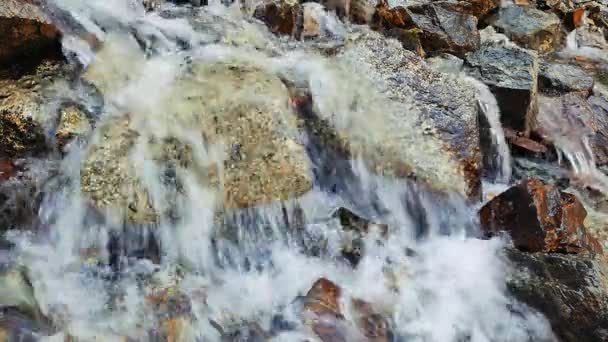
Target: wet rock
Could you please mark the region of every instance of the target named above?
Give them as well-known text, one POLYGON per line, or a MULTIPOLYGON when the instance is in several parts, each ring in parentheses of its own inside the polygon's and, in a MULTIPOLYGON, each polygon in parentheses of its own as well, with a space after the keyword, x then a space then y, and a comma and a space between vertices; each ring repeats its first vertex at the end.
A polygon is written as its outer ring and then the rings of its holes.
POLYGON ((432 1, 437 5, 456 11, 472 15, 479 19, 483 18, 495 10, 500 6, 501 2, 500 0, 447 0, 443 1, 432 1))
POLYGON ((550 254, 538 253, 525 253, 515 250, 510 250, 506 253, 513 265, 512 273, 508 280, 508 288, 515 298, 544 314, 551 324, 553 331, 562 342, 582 342, 603 341, 608 338, 608 269, 605 259, 599 259, 591 260, 587 258, 575 255, 550 254))
POLYGON ((501 113, 501 121, 503 126, 528 133, 533 127, 538 110, 537 96, 539 63, 535 53, 512 45, 490 42, 485 42, 480 50, 466 56, 466 65, 469 74, 487 85, 495 96, 501 113))
POLYGON ((33 155, 38 156, 49 150, 44 131, 48 122, 54 119, 51 115, 45 115, 44 107, 54 81, 61 79, 63 74, 62 66, 54 62, 43 62, 33 72, 20 76, 16 79, 6 76, 0 76, 0 158, 7 158, 14 159, 33 155))
POLYGON ((86 113, 76 105, 69 105, 61 109, 60 114, 60 120, 55 135, 60 149, 63 150, 66 145, 75 139, 82 139, 89 135, 93 130, 86 113))
MULTIPOLYGON (((574 93, 569 93, 557 98, 541 96, 540 101, 540 111, 537 124, 539 133, 547 140, 552 141, 562 139, 564 137, 571 138, 573 142, 580 141, 582 137, 588 137, 589 146, 597 164, 602 165, 608 163, 608 118, 605 110, 606 100, 598 96, 593 96, 587 101, 583 95, 574 93)), ((586 147, 581 146, 581 149, 586 151, 586 147)))
POLYGON ((548 53, 554 51, 560 42, 561 26, 561 22, 558 16, 554 14, 541 11, 532 7, 512 6, 508 6, 501 9, 496 17, 489 22, 499 31, 503 33, 522 47, 536 50, 542 53, 548 53))
MULTIPOLYGON (((198 181, 207 182, 210 187, 219 190, 218 203, 228 208, 245 208, 299 196, 312 188, 312 174, 309 160, 299 139, 296 116, 289 104, 289 93, 279 78, 254 67, 225 64, 195 64, 167 90, 165 99, 154 109, 156 121, 165 126, 168 132, 166 136, 155 137, 154 132, 146 131, 148 116, 133 114, 112 120, 104 130, 99 141, 90 149, 81 171, 81 189, 90 196, 96 207, 129 210, 129 221, 155 222, 157 218, 153 213, 159 209, 159 205, 170 205, 167 198, 159 198, 155 204, 137 172, 139 166, 132 163, 129 154, 136 144, 148 151, 147 159, 153 161, 160 170, 174 174, 172 182, 180 183, 180 170, 191 171, 198 181), (172 136, 172 132, 185 131, 198 132, 197 146, 212 149, 208 158, 203 160, 193 160, 193 147, 191 143, 172 136), (254 100, 250 95, 253 88, 257 95, 254 100)), ((110 88, 112 80, 101 74, 101 83, 110 88)), ((174 191, 180 191, 176 185, 164 184, 174 191)))
MULTIPOLYGON (((351 104, 350 116, 344 121, 338 121, 327 113, 319 112, 320 118, 336 128, 335 139, 353 155, 361 156, 374 172, 401 177, 413 177, 430 188, 439 191, 454 191, 470 198, 479 197, 481 160, 479 148, 479 133, 474 91, 456 79, 432 70, 418 57, 401 47, 397 41, 385 39, 377 33, 365 29, 360 35, 350 41, 337 56, 337 63, 344 64, 349 70, 365 70, 366 80, 350 75, 344 75, 348 93, 351 104)), ((314 102, 322 103, 326 99, 313 97, 314 102)))
POLYGON ((350 302, 350 315, 352 322, 346 321, 341 304, 344 300, 342 290, 339 286, 327 279, 321 277, 311 287, 304 299, 304 315, 306 322, 323 342, 358 340, 368 342, 387 342, 391 340, 391 334, 386 320, 374 310, 371 304, 355 298, 347 298, 350 302))
POLYGON ((35 5, 33 1, 19 0, 4 0, 0 5, 0 39, 3 43, 0 49, 0 67, 13 67, 16 65, 34 65, 43 59, 51 57, 58 58, 62 57, 60 41, 60 32, 48 19, 39 7, 35 5))
POLYGON ((539 85, 541 90, 556 90, 566 92, 580 92, 588 94, 593 89, 594 81, 592 77, 585 72, 582 68, 572 65, 557 63, 541 63, 539 73, 539 85))
POLYGON ((427 53, 438 53, 447 52, 462 56, 466 52, 475 50, 479 48, 480 40, 479 34, 477 30, 477 19, 471 15, 449 10, 439 6, 431 5, 424 5, 420 6, 409 6, 407 9, 413 23, 414 27, 420 30, 422 46, 427 53))
POLYGON ((386 238, 388 231, 388 226, 385 224, 380 224, 374 223, 357 215, 351 211, 345 208, 339 208, 332 216, 338 219, 343 229, 347 236, 343 239, 342 254, 353 266, 357 266, 361 258, 364 254, 364 240, 372 232, 378 235, 378 237, 386 238))
POLYGON ((24 270, 18 267, 9 265, 0 265, 0 290, 0 309, 14 309, 33 320, 43 321, 44 317, 40 311, 37 301, 34 294, 34 290, 24 270))
POLYGON ((303 9, 303 25, 301 37, 304 39, 313 38, 317 37, 321 35, 321 25, 322 17, 324 14, 324 8, 321 4, 310 2, 312 3, 305 3, 302 5, 303 9))
POLYGON ((158 322, 158 329, 152 334, 151 338, 159 338, 164 341, 173 342, 184 342, 191 341, 194 337, 194 328, 192 325, 192 310, 190 300, 188 296, 175 287, 168 287, 154 290, 145 297, 148 308, 154 315, 158 322))
POLYGON ((376 9, 377 1, 371 0, 350 0, 349 7, 349 18, 352 23, 357 24, 368 24, 372 23, 373 19, 376 9))
POLYGON ((7 160, 2 160, 4 161, 0 161, 0 182, 6 181, 7 180, 13 177, 17 174, 17 169, 16 165, 12 162, 7 160))
POLYGON ((546 146, 538 142, 526 137, 522 132, 517 132, 509 128, 505 128, 504 131, 506 140, 510 145, 516 149, 524 151, 526 153, 530 153, 538 155, 546 154, 548 150, 546 146))
POLYGON ((422 31, 416 28, 412 29, 392 28, 385 33, 389 37, 397 39, 402 45, 404 49, 415 52, 419 57, 425 57, 426 53, 422 45, 421 35, 422 31))
POLYGON ((480 209, 480 220, 483 231, 489 234, 495 234, 501 232, 508 232, 512 238, 515 247, 523 251, 535 252, 581 253, 593 255, 602 253, 602 249, 597 240, 589 235, 583 223, 587 213, 584 207, 574 195, 559 191, 554 185, 546 185, 536 179, 531 179, 512 187, 508 190, 494 198, 480 209))
POLYGON ((273 1, 263 2, 257 6, 254 12, 254 17, 264 22, 273 33, 283 35, 295 35, 297 28, 301 10, 300 4, 296 1, 288 0, 271 0, 273 1))

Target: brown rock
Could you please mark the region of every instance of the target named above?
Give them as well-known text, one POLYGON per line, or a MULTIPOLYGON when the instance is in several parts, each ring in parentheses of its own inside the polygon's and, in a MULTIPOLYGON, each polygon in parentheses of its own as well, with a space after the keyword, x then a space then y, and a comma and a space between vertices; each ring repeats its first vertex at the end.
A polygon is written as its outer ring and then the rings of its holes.
POLYGON ((434 1, 434 3, 445 8, 472 15, 480 19, 484 17, 495 10, 500 6, 501 0, 447 0, 439 1, 434 1))
POLYGON ((504 128, 505 137, 509 144, 522 150, 536 154, 544 154, 548 151, 546 146, 527 137, 522 132, 518 132, 508 128, 504 128))
POLYGON ((295 35, 297 30, 298 20, 301 11, 301 7, 297 1, 283 0, 272 0, 274 1, 264 2, 257 7, 254 12, 254 17, 264 22, 273 33, 281 35, 295 35))
POLYGON ((302 5, 303 9, 303 25, 302 29, 301 38, 305 39, 317 37, 321 35, 321 16, 324 12, 323 6, 317 3, 310 2, 312 3, 305 3, 302 5))
POLYGON ((7 180, 11 178, 17 174, 17 170, 15 164, 10 161, 0 161, 0 182, 3 181, 7 180))
POLYGON ((493 199, 480 209, 480 218, 482 230, 490 235, 501 232, 509 232, 513 240, 515 247, 523 251, 536 252, 579 253, 593 255, 602 253, 601 247, 593 237, 589 236, 583 223, 587 213, 583 206, 574 195, 561 192, 553 185, 546 185, 536 179, 531 179, 514 186, 493 199))
POLYGON ((0 4, 0 40, 3 44, 0 48, 0 66, 6 66, 16 64, 36 64, 45 57, 61 57, 60 33, 58 29, 50 23, 47 17, 33 1, 17 0, 3 0, 0 4))
POLYGON ((370 303, 354 298, 350 298, 350 312, 353 322, 345 322, 343 312, 340 306, 342 291, 340 287, 334 283, 324 278, 320 278, 312 286, 305 298, 304 311, 313 315, 312 322, 310 322, 312 329, 323 342, 349 341, 354 336, 363 336, 362 342, 389 342, 389 336, 388 323, 382 316, 375 311, 370 303))

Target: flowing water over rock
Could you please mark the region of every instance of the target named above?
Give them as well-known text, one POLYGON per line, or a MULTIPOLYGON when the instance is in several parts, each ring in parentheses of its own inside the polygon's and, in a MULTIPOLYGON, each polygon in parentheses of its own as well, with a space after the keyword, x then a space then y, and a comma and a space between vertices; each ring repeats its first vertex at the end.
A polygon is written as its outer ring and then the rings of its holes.
MULTIPOLYGON (((551 330, 542 316, 508 296, 505 279, 509 270, 501 239, 480 240, 475 211, 466 200, 478 196, 481 164, 478 146, 476 90, 498 147, 497 179, 509 182, 510 162, 496 102, 486 86, 444 76, 431 70, 412 53, 392 54, 397 42, 372 43, 382 36, 363 28, 335 22, 322 41, 302 42, 275 36, 236 7, 212 3, 205 9, 164 5, 162 12, 146 13, 142 5, 120 0, 56 0, 49 3, 54 12, 69 13, 77 26, 97 36, 102 46, 89 45, 77 29, 64 31, 63 49, 70 62, 83 64, 83 81, 56 85, 50 95, 48 113, 55 113, 59 99, 70 98, 93 124, 77 124, 76 135, 88 136, 63 145, 66 156, 56 165, 32 164, 33 178, 56 174, 43 185, 34 231, 9 233, 14 249, 1 276, 0 299, 13 296, 11 304, 42 319, 29 331, 42 341, 312 341, 553 341, 551 330), (441 114, 448 120, 459 119, 459 132, 452 132, 441 125, 441 114), (317 286, 338 298, 316 298, 317 286)), ((583 170, 587 159, 575 157, 577 170, 583 170)))

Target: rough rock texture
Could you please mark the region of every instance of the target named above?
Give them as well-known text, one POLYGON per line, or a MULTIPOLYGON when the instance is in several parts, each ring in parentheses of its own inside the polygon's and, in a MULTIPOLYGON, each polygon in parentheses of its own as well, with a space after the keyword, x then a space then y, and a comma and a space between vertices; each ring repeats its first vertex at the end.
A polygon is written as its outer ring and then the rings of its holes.
POLYGON ((277 0, 275 1, 263 2, 254 10, 254 17, 264 22, 269 27, 270 31, 276 34, 287 35, 293 35, 297 32, 298 20, 301 10, 300 5, 297 1, 283 0, 277 0))
POLYGON ((61 109, 60 114, 60 120, 56 130, 55 135, 59 148, 62 149, 70 142, 74 139, 84 138, 92 132, 92 126, 85 112, 77 106, 73 105, 69 105, 61 109))
POLYGON ((403 48, 414 52, 421 57, 425 57, 426 53, 423 48, 422 43, 421 37, 422 31, 416 28, 412 29, 393 28, 386 32, 387 36, 398 40, 402 44, 403 48))
POLYGON ((556 90, 566 92, 579 92, 588 93, 593 89, 594 81, 592 77, 585 72, 582 68, 572 65, 557 63, 541 63, 539 74, 539 85, 541 90, 556 90))
MULTIPOLYGON (((347 70, 357 70, 358 75, 365 75, 367 80, 357 77, 349 80, 353 75, 344 75, 346 84, 352 104, 349 118, 334 118, 331 113, 320 112, 321 118, 334 124, 339 139, 345 142, 352 154, 364 157, 374 171, 404 177, 413 177, 437 190, 451 190, 471 198, 478 198, 480 190, 481 158, 479 148, 479 133, 474 91, 457 79, 435 72, 411 52, 404 50, 397 41, 384 39, 377 33, 365 30, 352 39, 337 56, 338 63, 345 65, 347 70)), ((324 102, 328 99, 314 98, 315 102, 324 102)))
POLYGON ((581 141, 581 137, 588 137, 589 142, 596 164, 603 165, 608 163, 608 117, 607 115, 608 101, 601 96, 593 96, 586 100, 584 95, 574 93, 570 93, 559 97, 548 97, 542 96, 540 99, 540 106, 541 110, 537 119, 538 132, 548 140, 560 142, 564 137, 572 139, 571 142, 581 141))
POLYGON ((60 38, 60 34, 56 27, 50 24, 46 17, 40 9, 30 1, 22 0, 3 0, 0 4, 0 40, 3 44, 0 48, 0 67, 6 67, 15 64, 35 64, 43 58, 48 57, 56 57, 61 56, 60 38))
POLYGON ((304 318, 318 336, 322 342, 348 341, 358 335, 366 342, 387 342, 391 340, 387 321, 373 309, 369 303, 353 298, 346 298, 351 300, 350 307, 351 311, 348 317, 353 319, 352 323, 345 321, 344 307, 342 309, 343 291, 339 286, 327 279, 321 278, 313 284, 303 300, 304 318))
POLYGON ((289 95, 287 89, 277 77, 252 67, 223 64, 194 64, 187 73, 167 89, 165 100, 158 105, 157 124, 166 127, 166 132, 146 132, 146 118, 135 114, 113 121, 89 152, 81 172, 81 186, 83 191, 89 195, 97 207, 130 208, 127 217, 134 222, 152 222, 156 220, 147 192, 142 187, 137 171, 141 170, 131 162, 129 155, 136 143, 146 145, 150 154, 147 159, 155 161, 161 169, 169 171, 178 168, 192 169, 201 180, 209 179, 211 187, 220 188, 220 201, 228 208, 242 208, 291 198, 307 192, 312 186, 312 176, 308 158, 303 147, 298 141, 297 120, 289 104, 289 95), (173 130, 179 133, 191 129, 202 137, 202 141, 193 143, 172 138, 173 130), (193 160, 193 150, 201 146, 212 150, 206 160, 193 160))
POLYGON ((512 45, 487 42, 479 50, 468 55, 466 59, 469 74, 489 86, 496 98, 501 114, 502 125, 519 131, 528 132, 533 127, 538 110, 537 96, 539 63, 535 53, 512 45))
POLYGON ((553 331, 560 340, 566 342, 591 342, 608 340, 608 267, 605 259, 591 260, 582 256, 569 255, 534 253, 524 253, 511 249, 507 254, 514 267, 508 282, 509 291, 519 300, 544 314, 551 324, 553 331))
POLYGON ((500 0, 442 0, 438 1, 433 1, 434 4, 441 6, 445 8, 464 13, 472 15, 480 19, 491 13, 499 7, 501 2, 500 0))
POLYGON ((0 77, 0 158, 7 157, 12 159, 29 155, 36 155, 48 150, 45 138, 43 126, 49 118, 44 116, 44 108, 46 92, 52 84, 55 79, 61 75, 61 68, 58 64, 51 62, 43 62, 33 73, 24 75, 16 79, 9 77, 0 77))
POLYGON ((593 255, 602 253, 602 249, 597 240, 589 235, 583 223, 587 213, 584 207, 574 195, 559 191, 554 185, 546 185, 536 179, 532 179, 523 182, 511 188, 493 199, 480 209, 480 219, 482 230, 490 234, 502 232, 509 232, 515 247, 523 251, 540 252, 580 253, 593 255))
POLYGON ((386 32, 393 32, 392 36, 395 36, 395 29, 417 30, 420 42, 427 53, 437 54, 445 52, 462 55, 466 52, 475 50, 479 47, 480 39, 477 29, 477 19, 472 15, 456 11, 432 4, 412 5, 406 8, 401 7, 391 8, 385 3, 380 3, 377 7, 377 11, 372 26, 376 29, 381 29, 386 32))
POLYGON ((322 5, 315 3, 305 3, 302 5, 303 9, 303 24, 301 36, 304 39, 315 38, 321 35, 321 23, 322 19, 321 16, 325 11, 322 5))
POLYGON ((429 5, 424 6, 409 6, 408 10, 415 28, 421 30, 421 39, 422 45, 426 52, 440 53, 445 52, 449 52, 458 55, 462 55, 466 52, 475 50, 479 48, 480 40, 479 34, 477 30, 477 20, 474 16, 449 10, 439 6, 429 5))
POLYGON ((554 14, 541 11, 531 7, 525 6, 508 6, 499 10, 499 14, 490 22, 498 31, 503 33, 515 42, 525 48, 533 49, 543 53, 553 52, 560 42, 561 26, 561 22, 558 16, 554 14))

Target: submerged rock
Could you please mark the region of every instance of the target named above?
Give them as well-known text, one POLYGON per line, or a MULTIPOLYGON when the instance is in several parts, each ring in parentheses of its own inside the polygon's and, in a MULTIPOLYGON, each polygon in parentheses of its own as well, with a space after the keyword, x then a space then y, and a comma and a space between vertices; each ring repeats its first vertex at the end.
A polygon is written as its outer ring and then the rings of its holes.
POLYGON ((0 39, 3 43, 0 49, 0 67, 12 67, 16 65, 34 65, 45 58, 52 57, 57 58, 62 56, 60 41, 60 32, 48 19, 39 7, 35 5, 33 1, 19 0, 3 0, 0 4, 0 39))
POLYGON ((55 135, 58 143, 58 147, 62 149, 73 140, 86 137, 91 133, 93 129, 91 123, 90 123, 86 113, 81 109, 74 105, 69 105, 60 110, 60 120, 55 135))
POLYGON ((553 331, 560 341, 569 342, 588 342, 603 341, 608 339, 608 267, 605 259, 592 260, 584 257, 572 255, 534 253, 523 253, 516 250, 509 250, 507 254, 514 267, 508 281, 508 288, 515 298, 544 314, 551 324, 553 331))
POLYGON ((554 185, 546 185, 535 179, 530 179, 515 186, 494 198, 480 209, 480 219, 482 230, 490 234, 495 234, 501 232, 508 232, 512 238, 515 247, 523 251, 534 252, 557 252, 561 253, 602 254, 602 249, 597 240, 589 235, 583 223, 587 213, 584 207, 574 195, 559 191, 554 185))
POLYGON ((594 81, 592 77, 586 73, 583 69, 578 66, 558 63, 542 63, 540 67, 539 78, 539 85, 541 90, 556 90, 566 92, 582 92, 588 94, 593 89, 594 81))
POLYGON ((480 50, 467 55, 466 60, 468 71, 473 77, 480 80, 487 85, 495 96, 501 113, 501 121, 504 126, 527 133, 533 128, 538 110, 538 102, 537 97, 539 64, 537 56, 534 52, 511 45, 491 42, 485 42, 480 50))
POLYGON ((554 51, 560 42, 561 26, 561 22, 558 16, 552 13, 547 13, 531 7, 523 6, 508 6, 501 9, 496 17, 490 21, 495 28, 506 35, 512 40, 523 47, 536 50, 542 53, 546 53, 554 51))
POLYGON ((346 237, 343 241, 342 250, 342 255, 354 266, 358 265, 361 258, 365 253, 364 246, 364 240, 369 234, 374 233, 378 235, 378 237, 386 238, 388 233, 388 225, 384 224, 379 224, 372 222, 357 215, 351 211, 345 208, 339 208, 332 216, 338 219, 345 233, 346 237))

